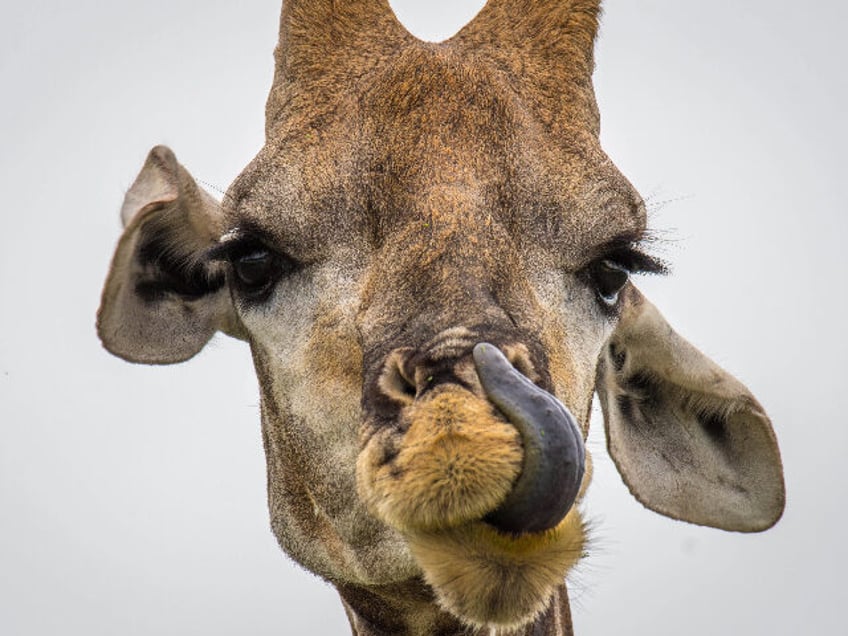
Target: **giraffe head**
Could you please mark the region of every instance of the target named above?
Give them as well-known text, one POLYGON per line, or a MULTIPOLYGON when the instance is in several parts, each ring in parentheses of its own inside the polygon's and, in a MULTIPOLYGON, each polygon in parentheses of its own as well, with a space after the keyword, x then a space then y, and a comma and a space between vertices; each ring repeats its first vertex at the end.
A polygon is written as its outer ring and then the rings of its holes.
POLYGON ((259 380, 272 527, 282 547, 302 565, 342 587, 376 588, 421 580, 443 612, 467 625, 508 630, 527 624, 543 611, 587 542, 579 505, 592 475, 584 444, 594 392, 601 398, 611 455, 629 488, 645 506, 674 518, 741 532, 767 529, 780 517, 785 499, 779 453, 768 418, 748 390, 675 333, 630 280, 630 274, 663 270, 641 247, 647 224, 643 200, 602 151, 591 78, 599 2, 590 0, 490 1, 473 22, 444 44, 420 43, 398 24, 385 0, 288 0, 283 7, 275 77, 266 109, 266 144, 231 186, 221 205, 200 189, 167 147, 154 148, 123 203, 124 228, 104 290, 97 326, 106 348, 131 362, 175 363, 195 355, 218 330, 249 342, 259 380))

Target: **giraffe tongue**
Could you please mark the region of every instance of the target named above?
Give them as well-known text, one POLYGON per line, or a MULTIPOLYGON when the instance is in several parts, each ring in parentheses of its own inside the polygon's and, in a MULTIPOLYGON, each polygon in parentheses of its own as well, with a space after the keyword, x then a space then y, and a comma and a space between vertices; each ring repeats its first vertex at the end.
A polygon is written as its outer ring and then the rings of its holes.
POLYGON ((497 347, 487 343, 479 343, 473 349, 473 359, 483 388, 489 399, 518 430, 523 440, 524 452, 523 468, 512 491, 498 508, 486 516, 485 520, 500 530, 516 534, 543 531, 556 526, 565 516, 574 503, 582 481, 585 465, 585 453, 582 436, 573 416, 564 405, 551 394, 538 387, 513 367, 497 347))

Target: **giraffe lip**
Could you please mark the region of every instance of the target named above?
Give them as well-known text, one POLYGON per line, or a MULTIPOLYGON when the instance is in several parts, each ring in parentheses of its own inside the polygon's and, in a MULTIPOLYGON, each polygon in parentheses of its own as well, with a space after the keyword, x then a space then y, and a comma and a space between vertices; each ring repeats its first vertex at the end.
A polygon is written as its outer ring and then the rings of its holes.
POLYGON ((524 449, 524 460, 522 470, 512 490, 498 508, 488 514, 484 520, 500 530, 514 534, 540 532, 555 527, 566 515, 573 505, 579 491, 585 468, 585 452, 582 435, 574 417, 556 397, 537 386, 514 368, 498 348, 488 343, 479 343, 473 348, 474 363, 483 388, 488 398, 518 430, 522 438, 524 449))

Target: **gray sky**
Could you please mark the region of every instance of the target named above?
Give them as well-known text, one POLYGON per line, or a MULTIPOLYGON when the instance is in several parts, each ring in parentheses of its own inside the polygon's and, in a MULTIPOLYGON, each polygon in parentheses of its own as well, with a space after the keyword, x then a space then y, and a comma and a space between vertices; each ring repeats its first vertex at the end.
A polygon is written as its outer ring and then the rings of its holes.
MULTIPOLYGON (((0 633, 13 635, 72 634, 347 634, 346 620, 333 590, 282 556, 269 529, 255 380, 246 345, 221 337, 188 364, 156 368, 126 364, 101 350, 93 326, 100 290, 119 231, 118 207, 151 145, 167 143, 198 180, 222 191, 260 148, 280 0, 114 2, 33 0, 6 4, 0 12, 0 191, 2 195, 0 265, 0 633)), ((750 387, 771 414, 784 457, 789 504, 780 525, 763 535, 743 536, 674 522, 647 511, 631 498, 606 455, 599 413, 590 439, 597 470, 587 501, 597 540, 589 559, 570 580, 577 634, 834 634, 844 630, 846 523, 848 437, 844 325, 846 255, 845 150, 848 145, 848 48, 844 36, 848 4, 831 0, 808 4, 791 1, 705 2, 607 0, 595 75, 606 151, 655 208, 654 224, 667 238, 664 255, 674 263, 674 276, 640 284, 676 328, 750 387)), ((431 40, 448 36, 477 11, 483 0, 392 0, 399 16, 416 34, 431 40)))

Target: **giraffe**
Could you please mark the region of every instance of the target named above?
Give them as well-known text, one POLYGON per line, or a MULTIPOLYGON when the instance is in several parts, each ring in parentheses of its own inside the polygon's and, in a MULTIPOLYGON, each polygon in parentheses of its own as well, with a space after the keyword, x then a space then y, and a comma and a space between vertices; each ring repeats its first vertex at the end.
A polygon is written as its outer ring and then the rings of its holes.
POLYGON ((583 556, 589 532, 582 518, 582 503, 593 472, 585 445, 593 394, 600 398, 610 454, 630 492, 646 507, 674 519, 741 532, 761 532, 779 521, 785 500, 780 454, 769 419, 749 390, 676 333, 630 280, 633 273, 664 273, 665 265, 648 253, 645 204, 599 145, 599 116, 591 82, 600 0, 491 0, 457 35, 442 43, 420 42, 404 29, 385 0, 286 0, 283 4, 273 83, 266 104, 266 144, 218 202, 200 187, 167 147, 154 147, 123 201, 124 227, 107 276, 96 325, 107 350, 134 363, 167 364, 190 359, 219 331, 249 343, 259 383, 271 527, 282 549, 298 563, 336 586, 354 634, 572 634, 566 576, 583 556))

